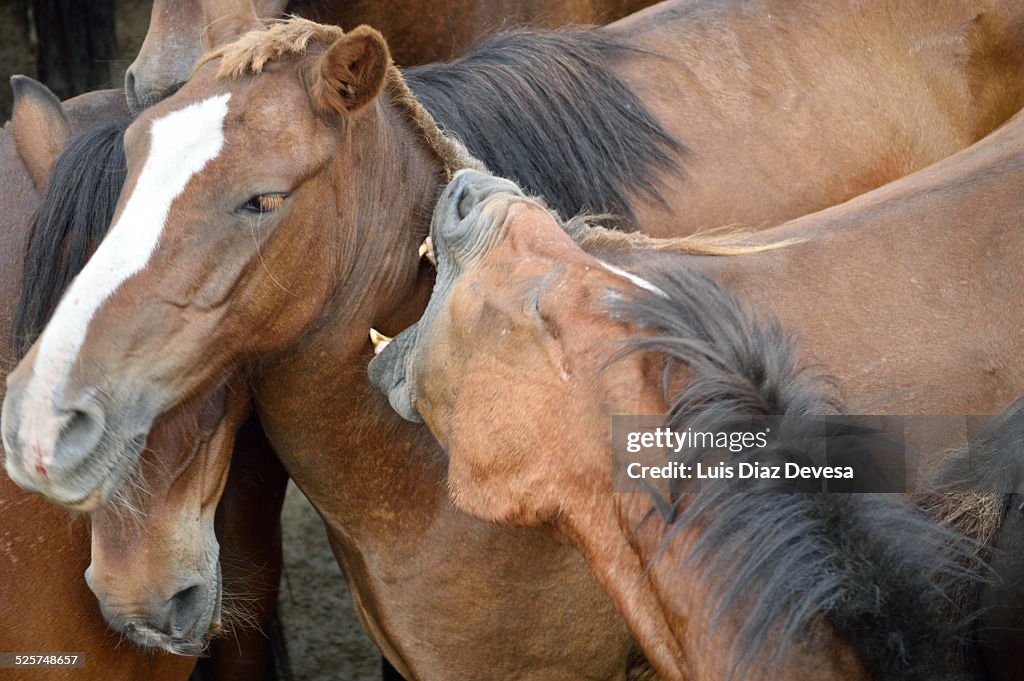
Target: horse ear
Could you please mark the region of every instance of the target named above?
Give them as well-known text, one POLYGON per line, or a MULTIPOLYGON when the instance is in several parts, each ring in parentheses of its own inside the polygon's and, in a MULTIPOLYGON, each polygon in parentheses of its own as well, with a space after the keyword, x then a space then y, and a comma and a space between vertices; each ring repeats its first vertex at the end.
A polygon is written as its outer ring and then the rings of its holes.
POLYGON ((206 50, 210 51, 234 41, 250 31, 262 29, 263 25, 256 13, 252 0, 208 0, 202 3, 204 23, 203 43, 206 50))
POLYGON ((15 148, 28 170, 33 182, 40 193, 44 192, 48 183, 50 171, 63 151, 70 136, 70 127, 60 101, 46 86, 26 76, 16 75, 11 78, 14 101, 12 120, 12 135, 15 148))
POLYGON ((352 113, 359 110, 378 96, 383 89, 390 60, 389 50, 381 34, 373 28, 361 25, 336 40, 320 60, 313 86, 314 99, 324 111, 339 114, 352 113))

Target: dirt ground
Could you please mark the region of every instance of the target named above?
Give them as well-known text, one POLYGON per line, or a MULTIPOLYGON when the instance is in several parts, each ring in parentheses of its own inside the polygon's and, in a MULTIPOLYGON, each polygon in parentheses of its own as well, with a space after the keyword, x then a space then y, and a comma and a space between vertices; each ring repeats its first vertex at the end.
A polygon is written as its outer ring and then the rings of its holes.
POLYGON ((285 569, 279 601, 279 607, 295 681, 381 681, 379 653, 358 622, 342 578, 328 543, 322 521, 300 491, 291 483, 286 499, 283 512, 285 569))

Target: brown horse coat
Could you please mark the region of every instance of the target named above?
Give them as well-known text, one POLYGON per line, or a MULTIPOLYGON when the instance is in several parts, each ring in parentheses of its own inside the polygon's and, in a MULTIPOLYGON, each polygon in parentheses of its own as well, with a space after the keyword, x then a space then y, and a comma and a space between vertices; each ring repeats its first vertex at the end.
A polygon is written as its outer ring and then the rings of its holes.
MULTIPOLYGON (((255 0, 252 4, 258 16, 265 20, 288 14, 295 14, 348 29, 367 23, 380 30, 387 40, 396 63, 407 66, 445 60, 461 55, 488 33, 517 26, 556 27, 573 24, 602 24, 624 16, 650 4, 652 0, 576 0, 554 3, 532 0, 417 0, 398 4, 377 2, 373 0, 339 0, 319 1, 255 0)), ((125 91, 131 107, 136 111, 188 79, 193 66, 202 54, 208 26, 215 27, 246 8, 247 0, 154 0, 148 32, 139 53, 126 72, 125 91)))
MULTIPOLYGON (((569 336, 569 322, 559 317, 546 318, 541 304, 537 345, 530 355, 525 341, 510 337, 505 347, 520 359, 512 362, 483 341, 505 313, 513 320, 526 314, 544 275, 569 266, 592 274, 558 275, 567 281, 562 301, 576 300, 581 313, 610 287, 601 260, 619 267, 634 284, 652 276, 680 270, 708 273, 740 294, 748 304, 777 316, 797 333, 803 360, 834 376, 845 403, 860 413, 901 414, 993 414, 1024 390, 1024 375, 1014 369, 1021 347, 1015 301, 1024 284, 1016 260, 1022 248, 1020 226, 1024 209, 1015 190, 1024 177, 1024 117, 1020 116, 969 149, 931 167, 847 203, 750 237, 746 243, 754 247, 789 241, 789 246, 740 257, 705 257, 671 252, 686 245, 581 228, 577 235, 593 257, 565 247, 553 249, 566 238, 551 218, 521 222, 523 236, 502 237, 499 231, 483 240, 484 248, 506 237, 507 263, 490 263, 497 280, 461 281, 451 302, 430 303, 427 320, 439 326, 383 380, 391 392, 391 402, 409 418, 420 412, 443 443, 449 442, 467 452, 484 451, 486 437, 475 408, 489 384, 491 398, 507 405, 491 423, 523 417, 533 433, 561 414, 541 401, 558 384, 542 379, 557 367, 572 376, 575 364, 592 373, 609 351, 600 349, 601 332, 569 336), (475 362, 476 372, 458 362, 477 332, 481 346, 465 352, 475 362), (577 348, 558 349, 564 338, 595 339, 577 348), (517 281, 499 297, 499 281, 513 270, 517 281)), ((460 506, 479 516, 501 521, 510 512, 522 523, 524 508, 500 492, 500 486, 516 476, 496 476, 498 488, 480 496, 461 489, 481 484, 477 469, 453 459, 449 472, 453 493, 460 506)), ((657 405, 625 404, 623 413, 659 413, 657 405)), ((439 291, 454 285, 450 276, 439 278, 439 291)), ((941 461, 923 461, 926 475, 941 461)), ((393 342, 408 351, 408 341, 401 336, 393 342)), ((571 392, 555 403, 571 404, 571 392)))
MULTIPOLYGON (((189 396, 209 390, 227 373, 254 359, 259 361, 253 375, 260 418, 284 464, 323 515, 368 631, 404 672, 424 678, 475 678, 484 659, 497 676, 523 673, 524 662, 551 679, 622 675, 629 644, 627 630, 575 552, 551 545, 538 533, 490 528, 454 510, 439 483, 445 471, 412 453, 434 448, 425 432, 397 422, 369 392, 362 369, 368 355, 365 328, 401 329, 420 317, 433 277, 414 255, 447 169, 424 137, 423 118, 409 103, 387 63, 383 40, 368 28, 339 35, 320 29, 307 51, 293 49, 260 74, 232 79, 216 77, 224 62, 247 63, 242 45, 202 68, 179 93, 145 113, 125 137, 131 168, 119 215, 124 213, 150 156, 151 124, 199 116, 205 125, 184 127, 211 145, 176 145, 176 153, 196 154, 195 172, 161 223, 138 223, 162 230, 150 260, 97 308, 60 399, 84 408, 77 436, 38 453, 19 447, 17 413, 36 365, 60 367, 60 359, 35 347, 12 377, 4 413, 4 436, 14 452, 57 462, 45 482, 28 466, 22 481, 68 504, 94 493, 114 465, 121 474, 133 466, 132 437, 189 396), (100 404, 77 402, 99 381, 107 388, 100 404), (312 98, 314 82, 335 83, 338 96, 312 98), (93 429, 98 408, 103 414, 103 428, 93 429), (547 607, 539 613, 533 603, 542 596, 547 607), (112 447, 96 449, 96 436, 112 447)), ((721 219, 720 206, 756 206, 775 216, 794 209, 781 190, 771 196, 737 193, 734 180, 705 205, 709 213, 684 211, 680 231, 721 219)), ((791 165, 791 175, 822 180, 821 201, 840 200, 829 175, 811 171, 821 164, 847 160, 831 147, 791 165)), ((644 14, 600 34, 642 37, 660 37, 655 14, 644 14)), ((704 141, 742 166, 747 146, 724 154, 737 129, 715 122, 704 141)), ((669 225, 674 206, 636 198, 633 212, 655 225, 669 225)), ((694 191, 715 193, 714 173, 698 163, 689 168, 694 191)), ((980 130, 954 105, 957 133, 949 137, 964 145, 980 130)), ((815 123, 850 110, 846 102, 805 114, 815 123)), ((661 65, 655 56, 630 52, 622 66, 661 65)), ((678 20, 688 5, 679 1, 656 9, 678 20)), ((839 138, 853 139, 863 131, 855 115, 839 138)), ((835 39, 834 25, 824 22, 818 35, 824 45, 835 39)), ((916 120, 922 109, 914 102, 898 120, 916 120)), ((45 429, 53 425, 46 410, 30 410, 45 429)), ((251 35, 245 43, 259 53, 265 38, 251 35)), ((268 34, 276 39, 298 25, 294 22, 268 34)), ((613 157, 604 157, 601 172, 611 175, 613 157)), ((874 166, 857 157, 858 175, 874 166)), ((863 69, 865 83, 883 72, 863 69)), ((791 146, 775 138, 779 157, 791 146)), ((901 47, 889 56, 920 55, 901 47)), ((971 24, 958 14, 957 32, 971 24)), ((672 202, 685 198, 665 189, 672 202)), ((757 177, 771 175, 765 164, 757 177)))
MULTIPOLYGON (((90 531, 85 518, 69 518, 67 512, 16 487, 5 475, 0 475, 0 583, 5 607, 0 614, 0 641, 7 652, 77 652, 85 655, 86 669, 55 669, 24 674, 45 674, 47 679, 114 679, 132 681, 142 678, 188 679, 195 659, 139 651, 119 644, 119 636, 108 629, 82 576, 90 561, 90 531)), ((63 141, 33 155, 33 162, 26 167, 16 149, 10 124, 0 134, 0 185, 6 194, 5 217, 0 233, 0 290, 5 292, 0 310, 0 366, 4 374, 16 363, 9 342, 14 304, 21 286, 25 237, 41 198, 32 178, 44 178, 63 145, 63 141)), ((57 123, 70 133, 128 113, 118 92, 87 94, 66 102, 67 122, 48 121, 47 103, 23 102, 21 114, 35 118, 25 122, 41 135, 47 125, 57 123)), ((0 383, 0 395, 6 390, 0 383)))

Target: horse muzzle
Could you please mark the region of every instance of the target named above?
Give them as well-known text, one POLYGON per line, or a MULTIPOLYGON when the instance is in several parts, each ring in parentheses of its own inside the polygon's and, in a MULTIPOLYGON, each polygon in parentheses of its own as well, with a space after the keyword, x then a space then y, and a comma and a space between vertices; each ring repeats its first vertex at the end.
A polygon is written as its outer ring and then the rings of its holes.
POLYGON ((12 481, 27 491, 39 494, 49 500, 72 510, 86 512, 98 509, 112 498, 135 463, 144 446, 150 422, 141 423, 144 419, 112 418, 100 399, 88 392, 72 403, 58 405, 50 404, 32 409, 23 409, 23 386, 9 377, 0 425, 5 453, 5 469, 12 481), (138 427, 134 427, 132 421, 140 421, 138 427), (40 437, 40 433, 53 435, 40 437))
POLYGON ((93 569, 91 565, 85 574, 86 582, 98 599, 102 615, 110 627, 123 635, 136 647, 146 650, 158 649, 175 655, 196 656, 203 652, 211 638, 221 631, 221 612, 222 594, 219 565, 212 579, 204 579, 198 575, 183 582, 170 598, 159 598, 146 602, 124 603, 113 590, 108 592, 100 581, 93 578, 93 569))

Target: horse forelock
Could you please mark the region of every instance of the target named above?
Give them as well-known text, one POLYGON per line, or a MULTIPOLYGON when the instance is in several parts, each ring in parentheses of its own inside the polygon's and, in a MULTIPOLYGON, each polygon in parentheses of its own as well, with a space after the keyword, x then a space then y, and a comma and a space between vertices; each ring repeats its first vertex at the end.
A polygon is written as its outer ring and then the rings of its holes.
POLYGON ((280 61, 288 58, 305 56, 311 47, 326 47, 344 35, 344 31, 338 26, 326 25, 296 17, 272 22, 267 28, 249 31, 234 41, 207 52, 196 63, 193 72, 197 71, 206 64, 217 59, 221 60, 216 73, 217 78, 237 79, 247 75, 260 75, 268 63, 280 61))
MULTIPOLYGON (((345 34, 340 27, 321 24, 297 17, 271 22, 267 28, 250 31, 233 42, 207 52, 195 65, 194 72, 209 62, 220 60, 216 73, 217 78, 235 79, 261 74, 268 64, 290 58, 307 56, 312 48, 325 49, 345 34)), ((433 117, 411 92, 400 70, 391 64, 388 69, 387 86, 393 103, 405 112, 407 119, 441 163, 449 179, 458 170, 464 168, 486 169, 482 163, 471 155, 461 141, 443 132, 433 117)))

